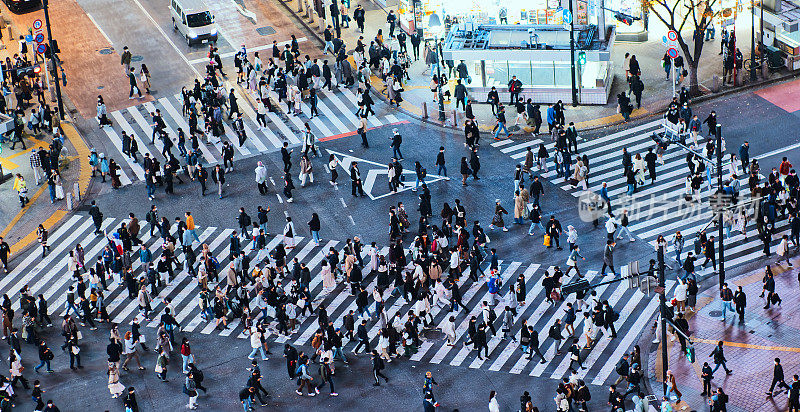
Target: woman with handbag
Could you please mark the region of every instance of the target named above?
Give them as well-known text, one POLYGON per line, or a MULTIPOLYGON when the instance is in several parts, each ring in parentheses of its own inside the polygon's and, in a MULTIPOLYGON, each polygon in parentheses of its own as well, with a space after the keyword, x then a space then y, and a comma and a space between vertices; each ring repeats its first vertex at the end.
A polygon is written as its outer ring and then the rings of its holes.
POLYGON ((155 371, 157 377, 163 382, 167 382, 166 375, 167 377, 168 356, 166 349, 164 348, 159 354, 156 362, 155 371))
POLYGON ((123 394, 125 387, 120 381, 120 376, 118 367, 115 362, 109 362, 108 379, 108 388, 113 398, 117 398, 123 394))

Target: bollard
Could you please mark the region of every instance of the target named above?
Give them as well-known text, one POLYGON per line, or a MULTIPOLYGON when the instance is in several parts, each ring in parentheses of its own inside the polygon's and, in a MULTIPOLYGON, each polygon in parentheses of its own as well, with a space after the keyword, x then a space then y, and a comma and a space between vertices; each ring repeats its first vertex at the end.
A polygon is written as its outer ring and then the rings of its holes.
POLYGON ((427 106, 427 102, 425 101, 423 101, 422 106, 422 118, 427 119, 428 117, 427 106))
POLYGON ((74 182, 73 185, 73 197, 77 200, 79 201, 81 199, 80 192, 80 187, 78 182, 74 182))
POLYGON ((453 125, 456 126, 459 124, 458 119, 458 114, 456 109, 453 109, 452 112, 453 125))
POLYGON ((73 200, 72 193, 70 192, 66 192, 65 195, 66 204, 67 210, 72 210, 73 208, 73 200))
POLYGON ((717 93, 720 91, 721 87, 721 80, 719 76, 718 75, 714 75, 713 77, 712 75, 712 82, 711 89, 712 93, 717 93))
MULTIPOLYGON (((297 12, 302 12, 303 10, 303 0, 297 0, 297 12)), ((288 0, 290 1, 292 0, 288 0)))

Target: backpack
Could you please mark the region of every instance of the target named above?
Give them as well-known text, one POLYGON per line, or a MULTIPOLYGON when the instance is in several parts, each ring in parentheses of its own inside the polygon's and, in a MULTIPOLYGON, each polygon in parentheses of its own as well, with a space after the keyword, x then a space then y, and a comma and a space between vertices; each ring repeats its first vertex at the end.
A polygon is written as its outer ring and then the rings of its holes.
POLYGON ((252 224, 252 220, 251 220, 250 216, 245 214, 243 220, 244 227, 245 226, 249 226, 252 224))
POLYGON ((612 311, 611 314, 612 321, 614 321, 614 322, 618 320, 620 316, 618 312, 612 311))
POLYGON ((427 172, 426 168, 422 167, 420 171, 420 174, 423 180, 426 177, 427 173, 427 172))

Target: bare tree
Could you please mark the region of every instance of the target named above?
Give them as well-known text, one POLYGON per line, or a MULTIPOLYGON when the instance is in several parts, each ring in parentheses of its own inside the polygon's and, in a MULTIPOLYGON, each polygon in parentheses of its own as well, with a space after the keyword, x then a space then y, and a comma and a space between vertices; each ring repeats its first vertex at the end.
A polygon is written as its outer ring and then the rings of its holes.
POLYGON ((713 18, 717 14, 711 10, 717 0, 645 0, 644 5, 646 10, 653 13, 668 29, 677 32, 677 40, 685 60, 688 72, 691 95, 699 95, 698 68, 703 48, 705 31, 712 23, 713 18), (691 38, 687 41, 683 36, 683 29, 693 29, 691 38))

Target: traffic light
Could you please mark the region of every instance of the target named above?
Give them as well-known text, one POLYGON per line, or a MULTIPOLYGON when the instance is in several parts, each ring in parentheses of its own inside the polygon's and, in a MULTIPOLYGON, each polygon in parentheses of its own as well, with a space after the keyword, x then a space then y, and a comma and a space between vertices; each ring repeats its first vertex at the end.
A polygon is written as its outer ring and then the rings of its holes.
POLYGON ((584 51, 580 51, 578 54, 578 63, 581 65, 585 65, 586 63, 586 52, 584 51))
POLYGON ((567 297, 570 293, 574 293, 579 291, 589 289, 590 285, 589 281, 585 279, 578 279, 580 280, 563 285, 561 289, 562 296, 567 297))
POLYGON ((616 20, 630 26, 635 20, 639 20, 639 18, 624 13, 618 12, 614 14, 614 16, 616 20))
POLYGON ((687 359, 691 362, 689 363, 694 363, 695 361, 695 350, 693 346, 692 345, 688 345, 686 349, 686 353, 687 359))

